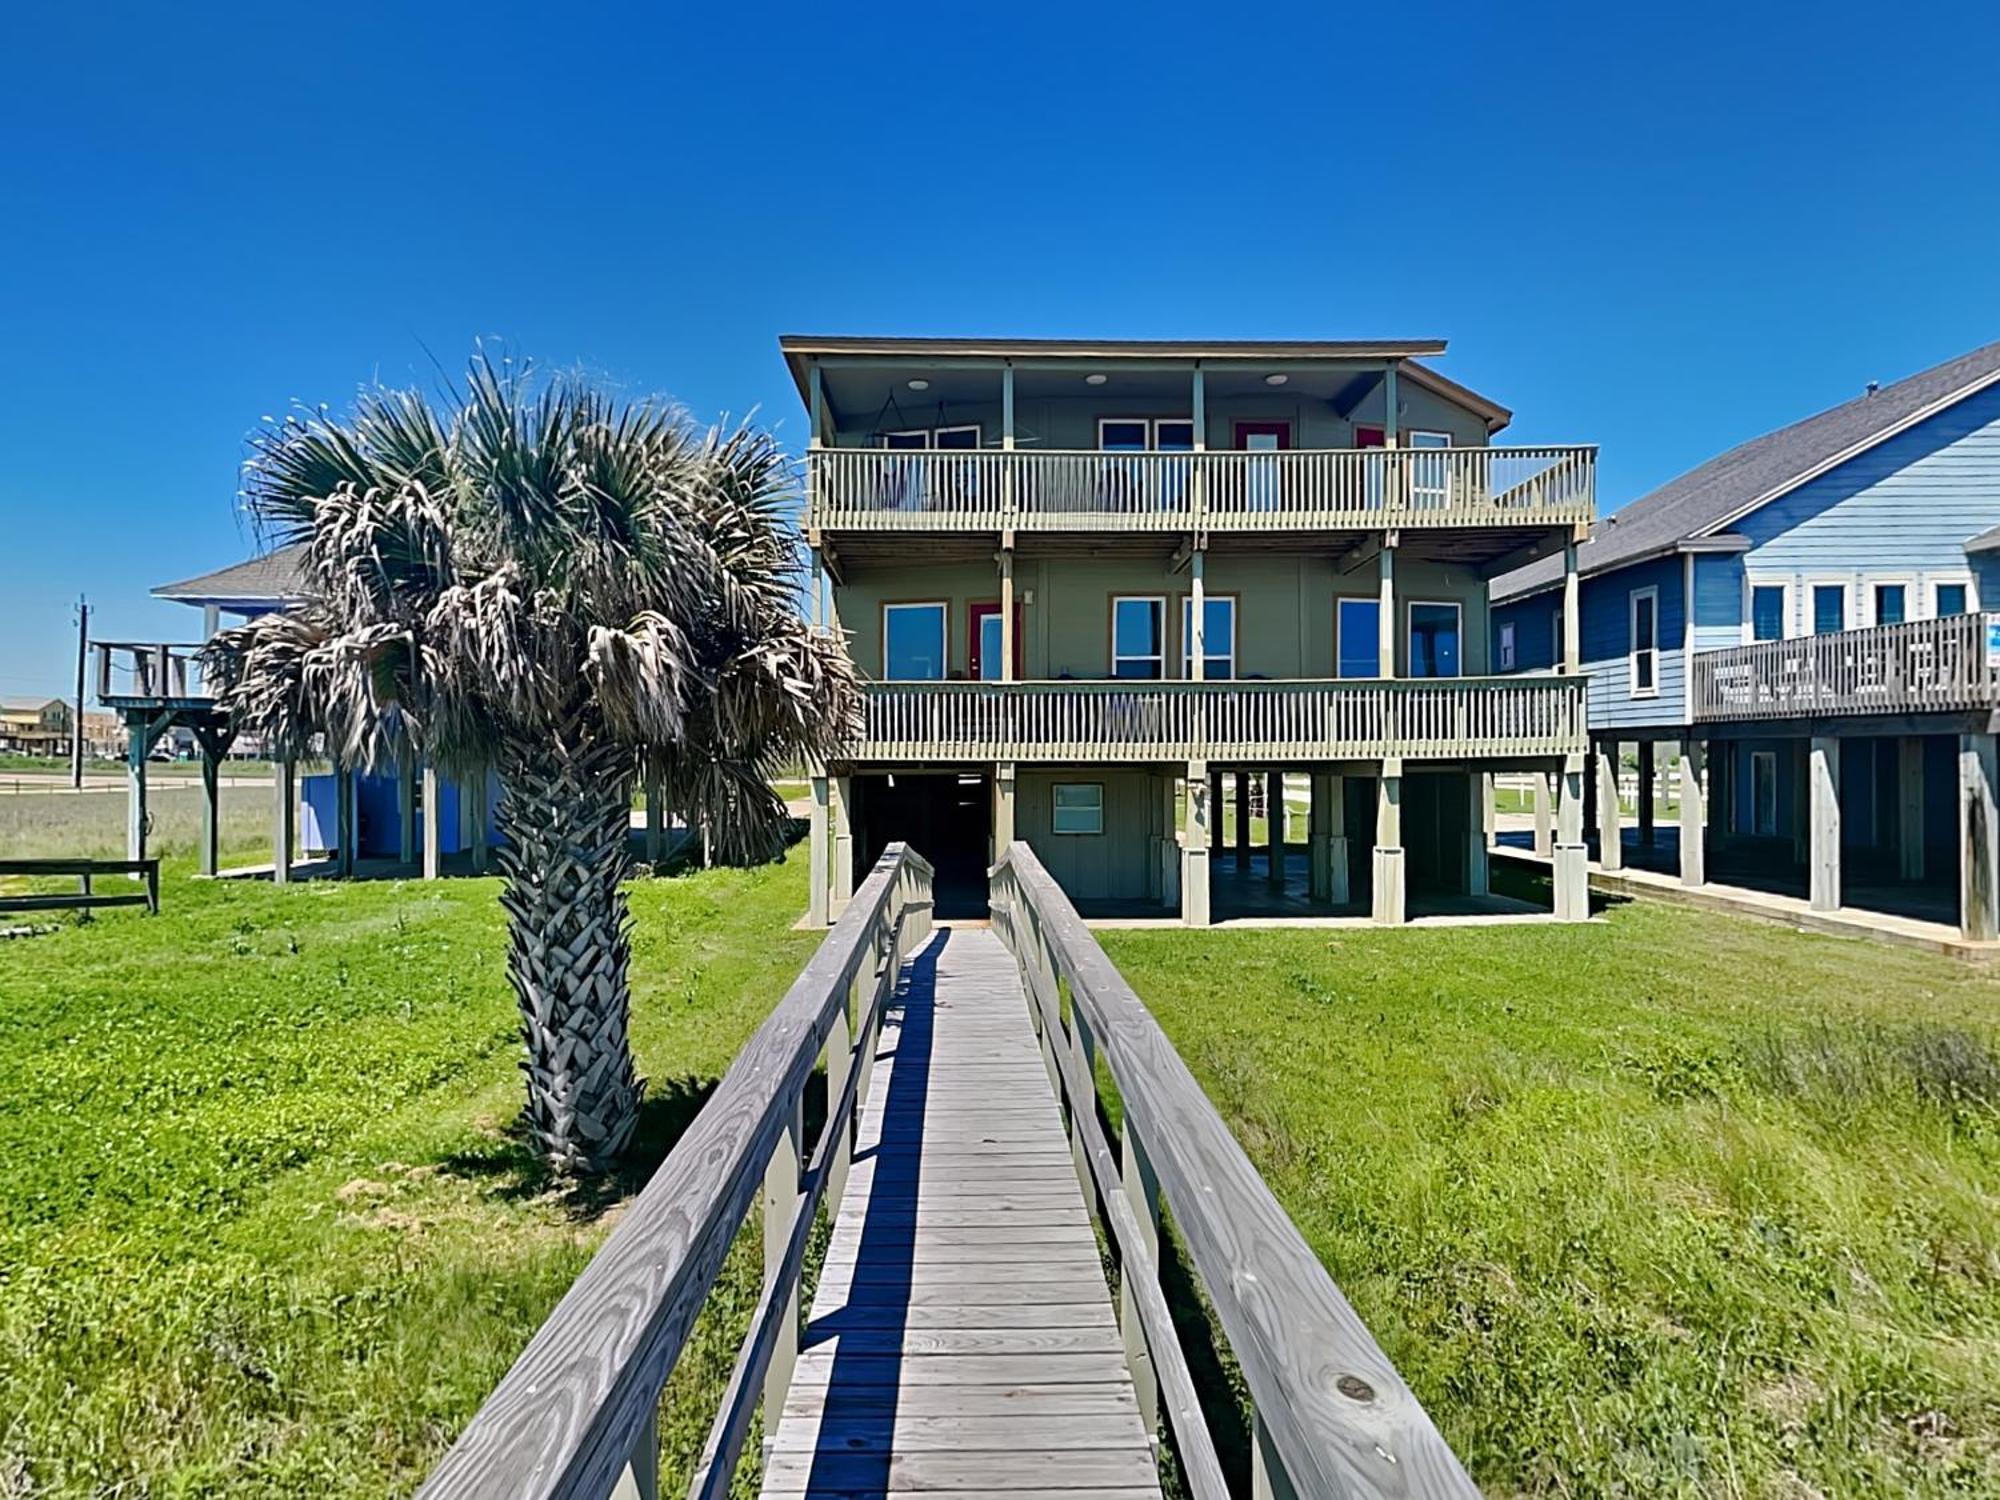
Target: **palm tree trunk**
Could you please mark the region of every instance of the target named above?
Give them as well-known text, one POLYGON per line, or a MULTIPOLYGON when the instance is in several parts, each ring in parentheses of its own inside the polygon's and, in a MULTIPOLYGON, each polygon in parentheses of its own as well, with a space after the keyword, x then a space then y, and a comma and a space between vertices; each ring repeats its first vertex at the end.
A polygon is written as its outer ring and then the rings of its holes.
POLYGON ((593 1175, 609 1168, 632 1138, 644 1085, 636 1076, 629 1038, 629 916, 621 884, 628 862, 632 765, 631 750, 594 735, 580 714, 544 738, 507 744, 503 752, 503 793, 496 818, 508 844, 497 856, 507 881, 500 900, 509 917, 508 975, 520 1003, 527 1083, 525 1121, 540 1155, 556 1171, 593 1175))

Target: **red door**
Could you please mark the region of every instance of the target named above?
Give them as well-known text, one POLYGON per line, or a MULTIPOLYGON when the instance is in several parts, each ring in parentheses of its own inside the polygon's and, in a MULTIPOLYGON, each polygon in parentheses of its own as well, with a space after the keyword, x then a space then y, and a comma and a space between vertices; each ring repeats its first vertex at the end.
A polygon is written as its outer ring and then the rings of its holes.
POLYGON ((1234 424, 1235 447, 1240 450, 1290 450, 1291 426, 1289 422, 1275 421, 1239 421, 1234 424))
POLYGON ((1385 428, 1378 426, 1356 425, 1354 429, 1354 446, 1359 449, 1382 448, 1386 446, 1385 428))
MULTIPOLYGON (((1000 680, 1002 676, 1001 626, 1000 607, 997 602, 982 602, 969 605, 968 655, 969 675, 973 680, 1000 680)), ((1014 631, 1014 679, 1022 678, 1023 642, 1021 607, 1017 604, 1015 608, 1014 631)))

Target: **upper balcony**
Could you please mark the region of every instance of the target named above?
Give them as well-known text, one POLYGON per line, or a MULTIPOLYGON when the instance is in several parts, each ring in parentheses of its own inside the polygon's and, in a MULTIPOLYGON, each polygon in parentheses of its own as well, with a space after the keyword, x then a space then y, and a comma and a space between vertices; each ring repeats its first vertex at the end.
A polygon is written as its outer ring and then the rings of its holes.
POLYGON ((1754 643, 1696 653, 1690 708, 1693 723, 1749 722, 1864 717, 1898 718, 1931 714, 1992 714, 2000 702, 2000 614, 1968 614, 1754 643))
POLYGON ((1443 351, 1442 342, 1214 343, 785 339, 782 346, 810 412, 808 527, 814 544, 848 559, 871 550, 898 561, 921 535, 929 556, 955 535, 972 547, 1091 533, 1093 545, 1152 537, 1170 544, 1317 534, 1335 544, 1369 532, 1394 531, 1478 563, 1576 538, 1595 516, 1594 446, 1492 447, 1513 414, 1420 362, 1443 351))

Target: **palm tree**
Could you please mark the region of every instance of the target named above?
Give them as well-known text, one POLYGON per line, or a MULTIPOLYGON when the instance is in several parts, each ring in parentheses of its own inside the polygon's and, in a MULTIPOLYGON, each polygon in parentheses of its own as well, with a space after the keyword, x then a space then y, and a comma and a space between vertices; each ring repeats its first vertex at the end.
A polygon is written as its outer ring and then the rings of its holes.
POLYGON ((321 741, 343 767, 392 767, 416 756, 475 780, 497 767, 509 976, 519 1000, 526 1053, 526 1129, 551 1168, 574 1174, 604 1171, 631 1138, 643 1089, 629 1047, 629 916, 623 893, 633 781, 642 767, 711 831, 714 857, 747 864, 782 850, 786 813, 767 783, 781 766, 828 755, 852 729, 860 701, 852 667, 838 643, 801 619, 791 463, 768 435, 749 426, 703 431, 670 404, 617 402, 578 378, 545 378, 481 353, 440 409, 416 391, 367 390, 346 420, 306 411, 253 434, 244 490, 250 510, 273 541, 304 543, 304 601, 215 637, 209 660, 237 726, 296 756, 321 741))

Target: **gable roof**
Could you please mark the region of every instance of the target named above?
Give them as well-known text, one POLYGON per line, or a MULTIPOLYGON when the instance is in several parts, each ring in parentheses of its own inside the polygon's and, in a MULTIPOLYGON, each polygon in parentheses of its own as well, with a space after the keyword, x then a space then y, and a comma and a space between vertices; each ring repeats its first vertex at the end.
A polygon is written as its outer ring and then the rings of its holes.
POLYGON ((279 604, 298 598, 302 590, 301 544, 294 544, 213 572, 152 589, 153 596, 193 604, 242 602, 279 604))
MULTIPOLYGON (((1679 549, 1683 543, 1716 535, 1741 517, 1930 416, 2000 380, 2000 342, 1995 342, 1728 450, 1600 520, 1576 555, 1580 575, 1589 576, 1679 549)), ((1494 579, 1490 596, 1496 604, 1559 584, 1564 567, 1558 554, 1494 579)))
POLYGON ((0 697, 0 711, 12 714, 33 712, 38 714, 51 706, 64 706, 66 700, 55 697, 17 696, 0 697))

